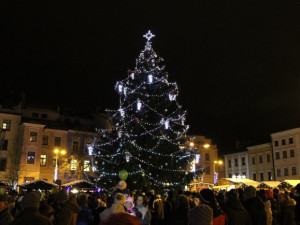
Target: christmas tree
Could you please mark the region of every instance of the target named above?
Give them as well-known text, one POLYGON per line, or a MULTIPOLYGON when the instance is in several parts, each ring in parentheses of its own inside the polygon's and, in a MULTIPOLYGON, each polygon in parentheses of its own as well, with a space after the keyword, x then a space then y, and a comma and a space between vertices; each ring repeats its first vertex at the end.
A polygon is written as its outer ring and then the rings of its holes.
POLYGON ((94 143, 95 160, 99 174, 99 178, 98 185, 104 187, 112 187, 119 179, 119 174, 124 180, 128 171, 128 177, 127 182, 130 189, 145 187, 148 189, 155 187, 164 187, 180 185, 187 185, 197 171, 190 172, 189 165, 194 156, 187 144, 187 140, 186 133, 189 126, 185 124, 186 114, 177 100, 179 92, 176 82, 168 82, 168 72, 163 64, 164 60, 157 55, 152 48, 150 40, 155 36, 149 31, 144 36, 147 40, 144 50, 142 50, 136 62, 135 69, 128 71, 128 77, 116 83, 115 89, 120 94, 120 104, 118 110, 107 110, 111 117, 115 129, 111 132, 104 130, 99 131, 99 137, 94 143))

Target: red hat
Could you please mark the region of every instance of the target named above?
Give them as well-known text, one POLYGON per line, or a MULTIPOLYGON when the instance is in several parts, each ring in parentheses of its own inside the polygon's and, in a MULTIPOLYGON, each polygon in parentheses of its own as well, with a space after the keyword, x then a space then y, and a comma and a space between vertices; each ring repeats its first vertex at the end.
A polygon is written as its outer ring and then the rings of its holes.
POLYGON ((268 200, 269 199, 273 199, 274 198, 273 195, 273 191, 271 190, 266 190, 265 192, 268 200))

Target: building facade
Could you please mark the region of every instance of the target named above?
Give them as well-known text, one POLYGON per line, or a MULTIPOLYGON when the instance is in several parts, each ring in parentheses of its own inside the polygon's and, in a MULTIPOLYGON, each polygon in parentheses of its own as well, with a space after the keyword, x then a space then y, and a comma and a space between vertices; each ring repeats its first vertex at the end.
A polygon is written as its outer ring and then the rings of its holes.
POLYGON ((249 170, 248 157, 248 153, 247 151, 243 151, 241 152, 240 152, 224 155, 225 167, 225 174, 226 178, 231 178, 234 176, 244 176, 247 178, 249 178, 249 170))
POLYGON ((273 160, 272 147, 270 143, 266 143, 264 144, 247 147, 248 152, 249 156, 249 167, 250 179, 257 181, 273 181, 274 179, 274 173, 273 160))
POLYGON ((300 170, 300 128, 296 128, 294 129, 288 130, 271 134, 272 143, 274 159, 274 163, 275 179, 278 181, 297 179, 300 179, 299 168, 300 170))

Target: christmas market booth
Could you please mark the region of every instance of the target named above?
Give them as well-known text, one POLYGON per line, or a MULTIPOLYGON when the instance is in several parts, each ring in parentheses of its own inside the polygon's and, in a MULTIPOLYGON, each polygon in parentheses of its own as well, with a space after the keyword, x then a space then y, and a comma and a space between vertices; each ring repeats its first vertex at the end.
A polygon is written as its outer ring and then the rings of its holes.
POLYGON ((210 183, 198 182, 196 183, 190 183, 189 186, 189 190, 193 192, 199 192, 203 189, 210 188, 212 188, 214 185, 210 183))
POLYGON ((60 185, 63 187, 65 187, 68 192, 76 193, 80 192, 95 191, 96 187, 91 182, 84 180, 76 180, 74 181, 60 185))
MULTIPOLYGON (((222 186, 227 185, 232 186, 231 190, 232 189, 234 185, 235 190, 236 189, 240 188, 244 188, 248 186, 252 186, 256 188, 260 183, 256 181, 242 177, 243 176, 236 176, 238 177, 233 176, 232 178, 223 178, 218 182, 217 186, 222 186)), ((228 190, 228 187, 227 188, 228 190)))
POLYGON ((268 189, 272 189, 276 187, 278 187, 278 184, 279 186, 281 182, 279 181, 263 181, 265 182, 261 182, 257 187, 259 189, 263 189, 267 190, 268 189))
POLYGON ((50 190, 54 188, 58 188, 58 185, 47 181, 46 180, 38 179, 39 180, 35 180, 18 185, 21 189, 26 189, 26 190, 30 189, 35 190, 50 190))
POLYGON ((277 186, 281 189, 290 189, 294 187, 298 184, 300 183, 300 180, 285 180, 283 181, 277 186))

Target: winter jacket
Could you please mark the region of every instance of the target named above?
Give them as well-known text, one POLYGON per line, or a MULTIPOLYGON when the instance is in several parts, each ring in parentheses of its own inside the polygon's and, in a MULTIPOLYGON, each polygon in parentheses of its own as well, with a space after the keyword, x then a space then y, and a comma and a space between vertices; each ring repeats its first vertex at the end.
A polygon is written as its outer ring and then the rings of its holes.
POLYGON ((62 205, 62 206, 58 215, 57 221, 57 225, 76 225, 77 217, 81 209, 77 203, 75 198, 71 199, 62 205))
POLYGON ((141 214, 142 215, 140 219, 141 219, 141 224, 144 225, 150 225, 151 219, 151 215, 150 210, 146 207, 142 205, 140 206, 141 205, 137 205, 136 208, 141 214))
POLYGON ((162 199, 157 198, 157 199, 154 200, 151 206, 151 213, 153 221, 160 221, 164 220, 164 205, 162 199))
POLYGON ((0 211, 0 225, 8 225, 13 221, 13 217, 10 212, 9 208, 4 209, 1 213, 0 211))
POLYGON ((190 209, 183 207, 179 207, 173 211, 173 213, 172 215, 167 222, 168 225, 188 225, 188 210, 190 209))
POLYGON ((296 193, 294 197, 295 201, 296 201, 295 212, 295 220, 297 225, 300 225, 300 198, 299 193, 296 193))
POLYGON ((92 220, 92 213, 91 209, 87 208, 82 208, 78 214, 77 219, 76 225, 90 225, 92 220))
POLYGON ((228 221, 228 225, 242 225, 240 224, 247 225, 251 225, 251 221, 249 215, 247 211, 243 206, 240 200, 238 199, 231 199, 227 201, 224 206, 224 210, 227 216, 228 221))
POLYGON ((280 224, 283 225, 295 225, 295 209, 296 203, 294 199, 287 199, 287 200, 281 203, 280 204, 281 209, 280 220, 280 224))
POLYGON ((23 210, 20 214, 21 215, 10 224, 13 225, 52 225, 52 223, 49 218, 43 215, 39 214, 38 208, 35 208, 31 207, 23 210))
POLYGON ((273 198, 269 198, 271 199, 267 199, 269 200, 271 204, 272 216, 272 225, 280 225, 280 206, 278 202, 273 198))
POLYGON ((100 221, 103 221, 109 218, 109 216, 113 214, 114 213, 126 213, 124 206, 118 202, 115 202, 110 208, 106 208, 100 215, 100 221))
POLYGON ((267 218, 267 225, 272 225, 272 215, 271 204, 270 200, 268 200, 264 202, 265 209, 267 218))
POLYGON ((267 221, 267 218, 264 203, 259 197, 254 197, 246 200, 245 199, 244 206, 244 207, 247 211, 250 217, 252 224, 253 225, 266 225, 267 221))
POLYGON ((188 215, 188 221, 190 225, 213 225, 213 212, 212 208, 207 205, 203 204, 200 204, 200 205, 193 208, 189 210, 188 215))

